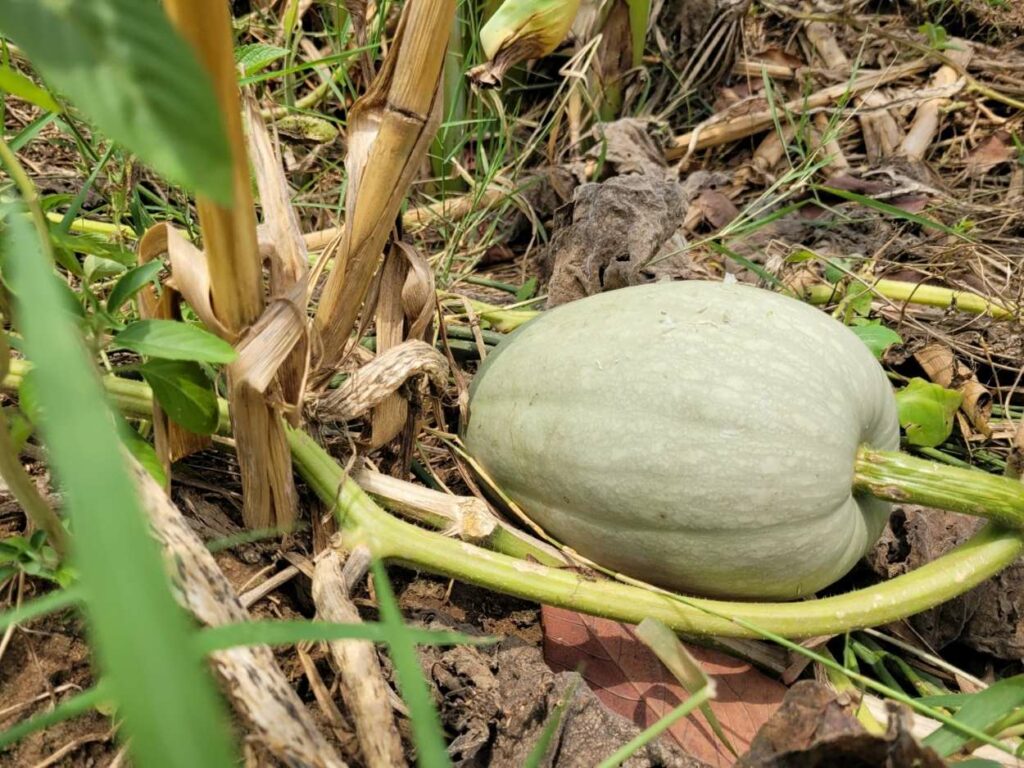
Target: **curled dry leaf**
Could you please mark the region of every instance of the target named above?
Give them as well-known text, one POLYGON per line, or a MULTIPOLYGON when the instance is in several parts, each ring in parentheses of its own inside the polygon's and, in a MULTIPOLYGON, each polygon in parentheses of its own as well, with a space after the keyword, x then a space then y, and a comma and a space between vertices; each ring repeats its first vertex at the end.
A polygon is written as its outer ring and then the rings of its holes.
POLYGON ((963 397, 961 408, 973 425, 982 435, 990 436, 992 432, 989 422, 992 408, 992 397, 987 388, 982 385, 969 367, 956 359, 952 349, 941 343, 931 343, 913 355, 932 381, 940 386, 960 392, 963 397))
POLYGON ((1012 161, 1018 154, 1011 137, 1008 132, 1000 130, 992 134, 970 151, 967 158, 965 171, 969 176, 977 178, 983 176, 1001 164, 1012 161))
POLYGON ((325 395, 310 405, 320 420, 341 422, 357 418, 378 404, 411 377, 424 374, 439 388, 446 383, 449 371, 447 360, 435 349, 425 342, 413 340, 405 342, 376 357, 353 374, 337 389, 327 391, 325 395))
POLYGON ((505 73, 519 62, 545 57, 555 50, 569 32, 580 6, 580 0, 505 0, 480 31, 480 41, 488 61, 470 71, 468 75, 474 84, 485 87, 500 87, 505 73))
MULTIPOLYGON (((545 659, 556 670, 579 670, 598 697, 606 706, 644 728, 654 723, 687 698, 687 693, 645 644, 636 637, 633 628, 620 623, 545 606, 542 613, 545 635, 545 659)), ((778 707, 785 693, 785 687, 747 664, 720 652, 693 646, 686 647, 717 685, 717 697, 710 705, 732 745, 741 753, 745 751, 759 729, 778 707)), ((667 732, 686 752, 714 766, 731 766, 735 758, 718 739, 701 715, 694 715, 677 723, 667 732)))
POLYGON ((795 765, 804 768, 832 768, 836 766, 876 766, 880 768, 902 768, 907 765, 922 768, 943 768, 944 762, 934 751, 917 743, 908 731, 909 711, 893 706, 888 707, 888 726, 885 734, 878 736, 867 733, 852 713, 849 701, 822 684, 812 681, 803 681, 794 685, 787 694, 780 708, 764 726, 751 744, 750 751, 737 762, 737 768, 788 768, 795 765))

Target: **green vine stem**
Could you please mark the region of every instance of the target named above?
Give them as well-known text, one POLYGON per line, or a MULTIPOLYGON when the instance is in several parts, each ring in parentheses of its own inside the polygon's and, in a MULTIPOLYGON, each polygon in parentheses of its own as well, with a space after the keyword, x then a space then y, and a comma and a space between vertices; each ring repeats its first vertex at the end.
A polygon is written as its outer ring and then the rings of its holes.
POLYGON ((439 535, 392 517, 378 507, 317 443, 303 431, 291 430, 288 436, 296 468, 322 500, 336 509, 340 522, 351 536, 347 546, 366 544, 377 557, 417 567, 514 596, 631 623, 651 617, 684 634, 729 637, 759 637, 753 627, 790 638, 835 634, 890 622, 938 605, 972 588, 1013 562, 1024 549, 1024 537, 990 525, 951 553, 898 578, 839 596, 793 603, 750 603, 689 598, 618 582, 597 580, 569 569, 557 569, 517 559, 439 535))
POLYGON ((1024 530, 1024 484, 1004 476, 992 475, 981 471, 950 466, 918 458, 899 452, 883 452, 862 448, 855 464, 854 487, 880 498, 900 503, 913 503, 983 517, 1009 528, 1024 530))
MULTIPOLYGON (((981 583, 1015 561, 1024 550, 1024 534, 990 525, 952 552, 909 573, 871 587, 833 597, 790 603, 749 603, 688 598, 652 588, 596 579, 573 570, 549 567, 469 544, 397 519, 380 508, 307 433, 289 429, 288 438, 296 468, 318 496, 335 511, 345 531, 345 547, 366 545, 376 557, 423 569, 514 596, 634 624, 651 617, 686 635, 730 637, 759 637, 764 632, 791 638, 835 634, 894 621, 943 603, 981 583)), ((905 456, 864 451, 858 461, 858 487, 866 488, 871 484, 859 474, 868 467, 886 480, 879 485, 891 499, 898 493, 900 500, 944 507, 953 502, 961 511, 988 512, 984 505, 998 499, 996 514, 1004 519, 1012 504, 1012 492, 994 493, 995 484, 1018 485, 1013 481, 979 472, 942 467, 905 456), (932 481, 922 482, 919 463, 929 465, 930 478, 940 477, 954 469, 953 487, 940 494, 932 481), (900 470, 885 474, 892 464, 900 470)), ((145 383, 105 377, 112 399, 130 415, 149 417, 151 393, 145 383)), ((29 364, 14 359, 2 386, 9 390, 16 388, 29 364)))

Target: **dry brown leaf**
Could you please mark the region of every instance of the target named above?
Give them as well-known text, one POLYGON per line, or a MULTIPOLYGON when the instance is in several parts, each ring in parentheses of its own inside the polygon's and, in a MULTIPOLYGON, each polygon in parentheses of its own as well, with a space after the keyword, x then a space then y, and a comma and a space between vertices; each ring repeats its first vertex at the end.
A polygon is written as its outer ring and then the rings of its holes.
POLYGON ((911 735, 908 727, 909 711, 889 706, 887 732, 881 736, 867 733, 850 710, 850 702, 822 684, 814 681, 802 681, 793 686, 787 694, 782 705, 761 730, 751 745, 750 752, 742 757, 736 765, 740 768, 833 768, 840 766, 876 766, 880 768, 901 768, 914 765, 920 768, 942 768, 944 762, 935 752, 918 744, 911 735))
POLYGON ((969 177, 981 177, 999 165, 1012 161, 1016 157, 1017 151, 1008 132, 1000 130, 994 133, 971 150, 967 157, 965 171, 969 177))
MULTIPOLYGON (((687 693, 643 642, 637 638, 632 627, 610 620, 587 616, 563 609, 543 606, 542 614, 545 636, 545 659, 556 670, 579 670, 601 701, 612 710, 630 719, 641 728, 651 725, 687 698, 687 693)), ((786 688, 744 662, 716 651, 693 646, 687 648, 717 684, 717 698, 711 702, 711 708, 734 747, 741 753, 745 751, 760 728, 776 710, 785 695, 786 688)), ((680 720, 667 732, 686 752, 715 766, 732 766, 734 759, 700 714, 680 720)))

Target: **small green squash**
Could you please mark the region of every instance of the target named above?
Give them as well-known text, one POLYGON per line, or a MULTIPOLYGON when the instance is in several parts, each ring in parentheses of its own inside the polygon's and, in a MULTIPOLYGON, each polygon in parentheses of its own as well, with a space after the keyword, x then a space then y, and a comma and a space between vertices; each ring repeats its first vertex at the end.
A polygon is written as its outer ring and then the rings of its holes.
POLYGON ((895 399, 884 372, 865 345, 845 326, 798 300, 748 286, 699 281, 648 284, 600 294, 550 310, 518 331, 490 355, 473 382, 464 440, 471 454, 497 484, 552 536, 603 566, 657 585, 690 594, 746 599, 793 599, 809 595, 845 575, 879 538, 890 509, 886 503, 851 491, 856 452, 861 444, 886 451, 899 448, 899 429, 895 399))

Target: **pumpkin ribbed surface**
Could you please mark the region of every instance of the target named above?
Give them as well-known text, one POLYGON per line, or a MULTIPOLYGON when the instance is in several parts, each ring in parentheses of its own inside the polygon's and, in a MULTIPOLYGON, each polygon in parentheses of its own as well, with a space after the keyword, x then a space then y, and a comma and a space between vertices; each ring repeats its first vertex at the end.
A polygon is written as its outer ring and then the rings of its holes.
POLYGON ((547 311, 497 347, 474 380, 464 438, 469 451, 501 488, 552 536, 607 568, 684 593, 733 598, 786 599, 809 595, 845 575, 879 537, 890 509, 886 503, 851 493, 855 456, 860 443, 882 450, 898 449, 899 427, 892 390, 880 365, 854 333, 827 315, 795 299, 748 286, 692 281, 637 286, 597 295, 547 311))

